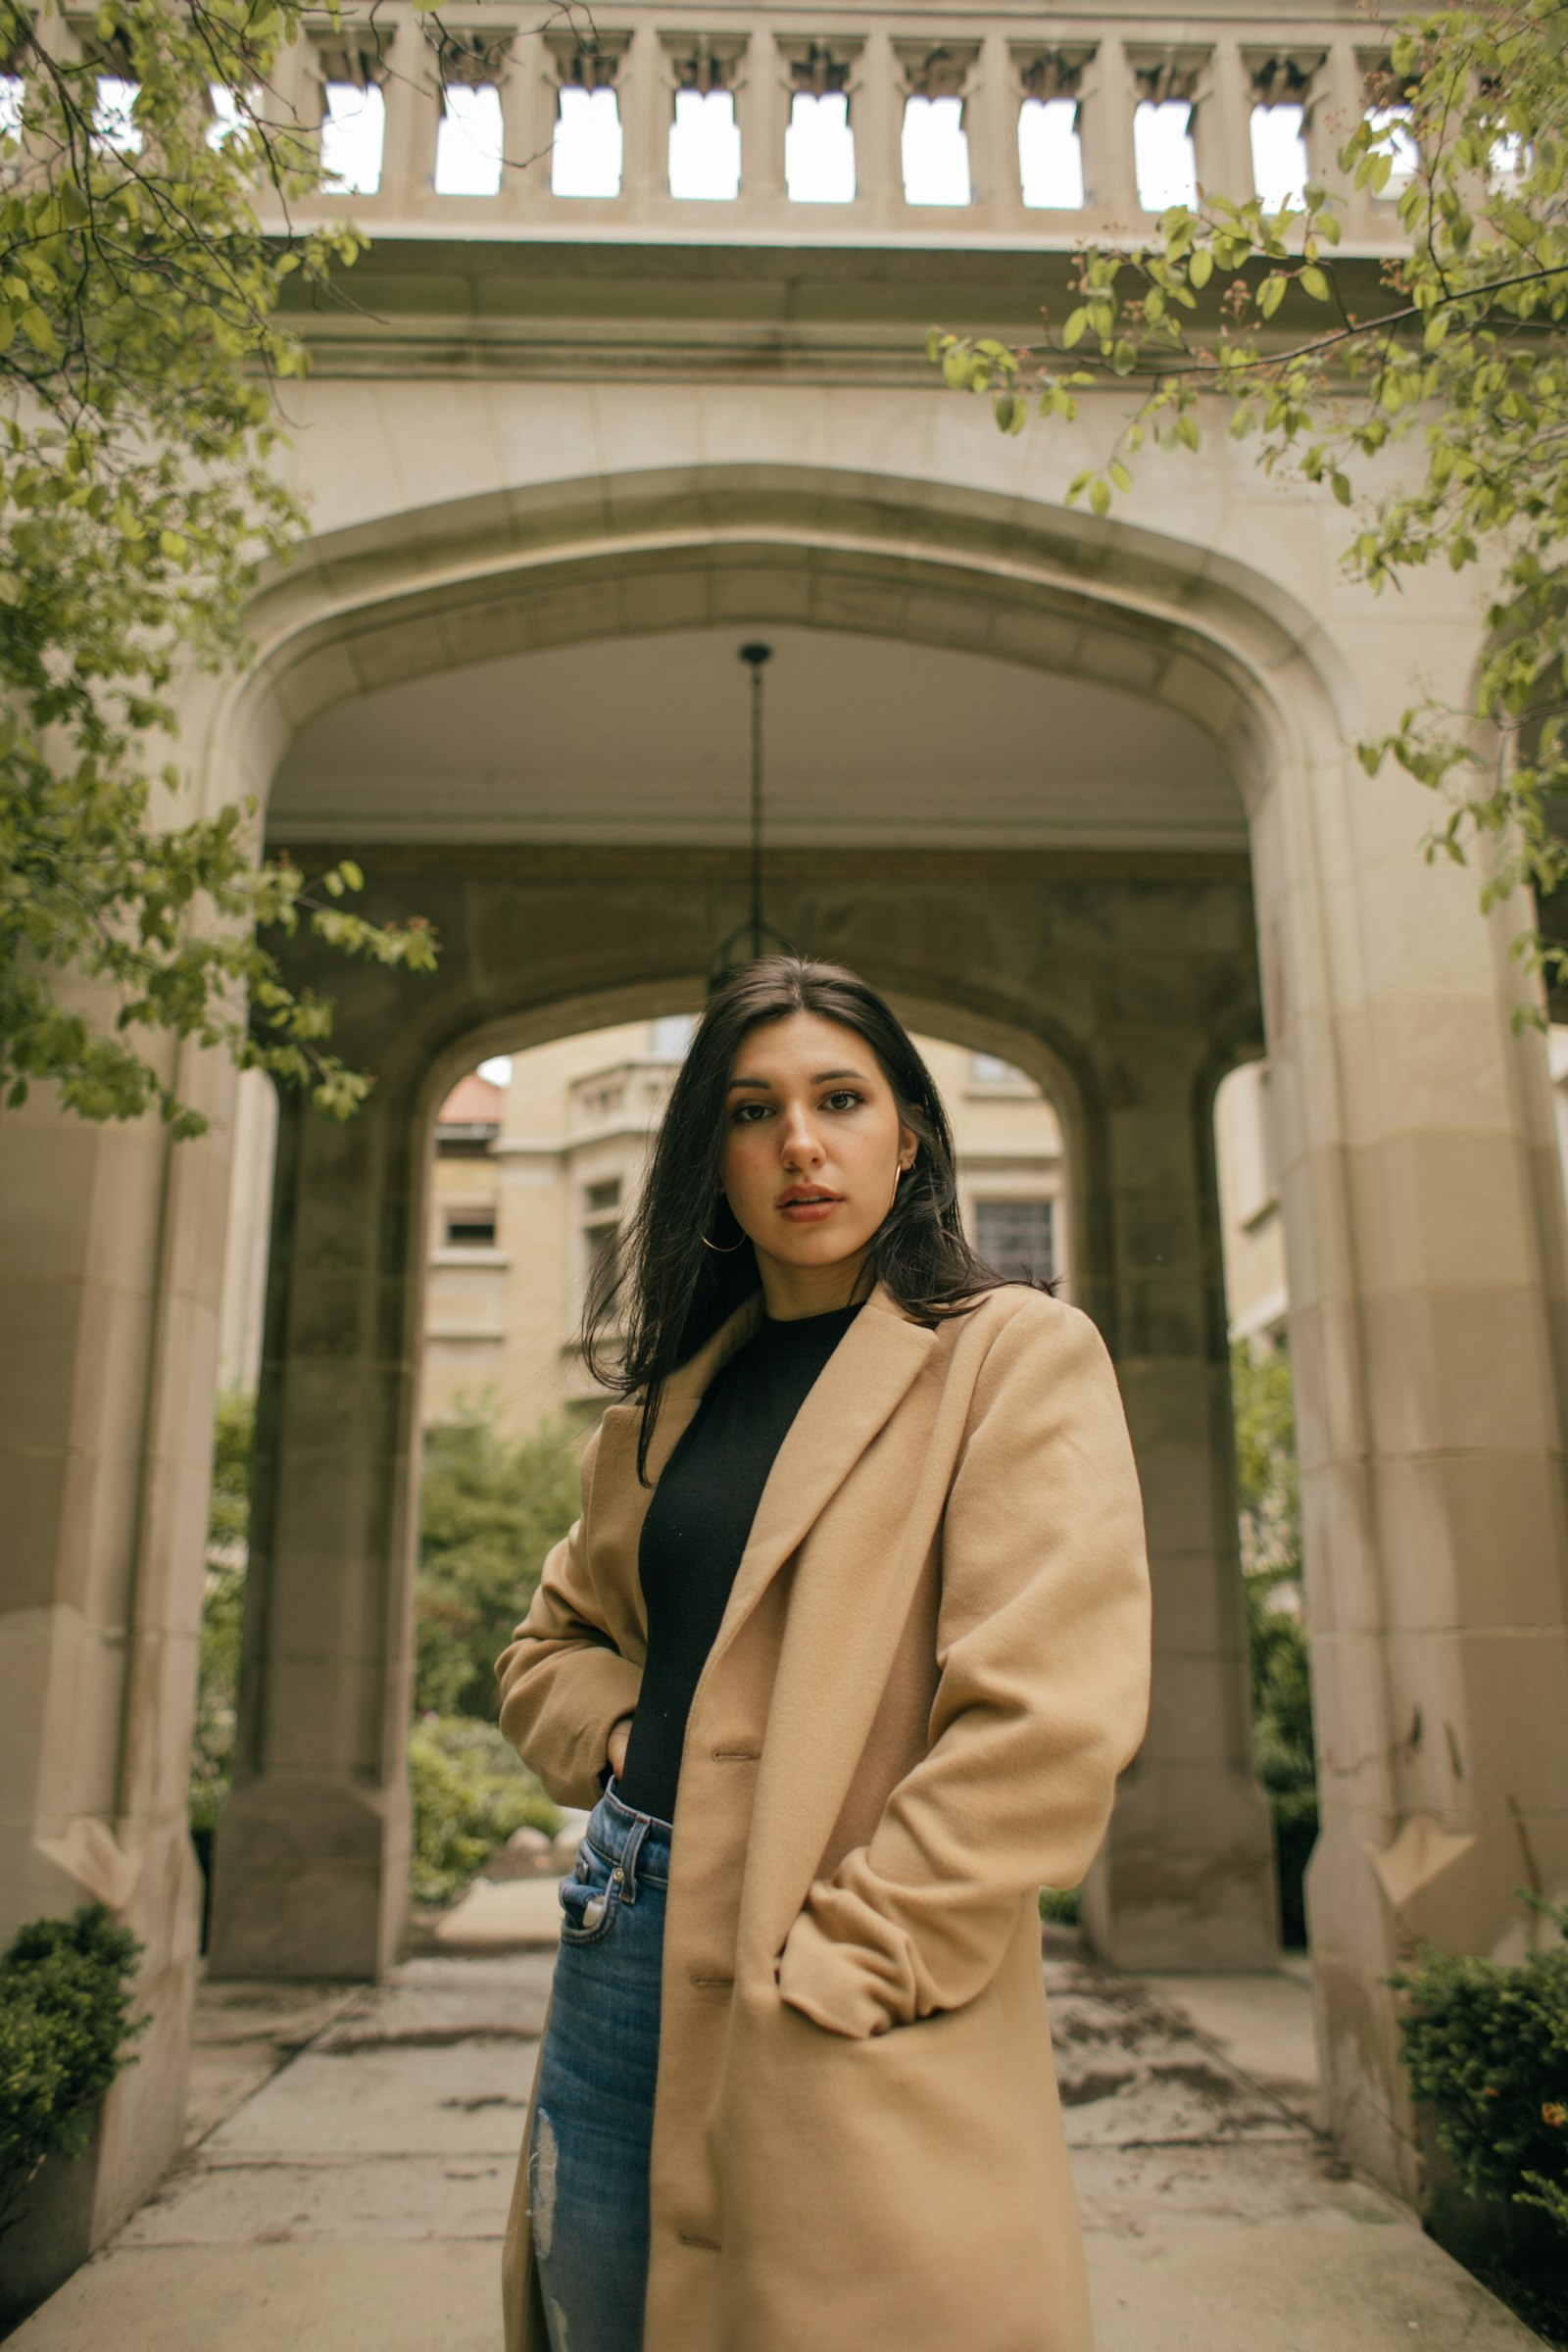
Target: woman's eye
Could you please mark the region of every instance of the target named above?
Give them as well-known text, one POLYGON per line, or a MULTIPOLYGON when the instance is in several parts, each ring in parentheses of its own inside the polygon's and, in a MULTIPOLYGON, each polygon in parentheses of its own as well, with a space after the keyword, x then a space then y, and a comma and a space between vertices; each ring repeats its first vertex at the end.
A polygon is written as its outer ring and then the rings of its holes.
POLYGON ((768 1106, 760 1102, 752 1102, 738 1104, 732 1114, 733 1123, 757 1123, 752 1114, 756 1114, 760 1117, 767 1114, 768 1106))
POLYGON ((827 1107, 843 1109, 856 1107, 864 1100, 857 1091, 846 1089, 836 1091, 825 1100, 827 1107))

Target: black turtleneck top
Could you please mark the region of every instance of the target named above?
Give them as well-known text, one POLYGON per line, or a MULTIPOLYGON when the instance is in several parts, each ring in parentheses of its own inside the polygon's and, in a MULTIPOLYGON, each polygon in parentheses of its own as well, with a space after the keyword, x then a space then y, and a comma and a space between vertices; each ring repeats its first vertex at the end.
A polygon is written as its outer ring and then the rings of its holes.
POLYGON ((648 1620, 648 1654, 625 1762, 615 1792, 628 1807, 672 1821, 691 1699, 720 1624, 768 1474, 791 1424, 858 1306, 794 1320, 767 1319, 714 1375, 661 1476, 644 1520, 638 1567, 648 1620))

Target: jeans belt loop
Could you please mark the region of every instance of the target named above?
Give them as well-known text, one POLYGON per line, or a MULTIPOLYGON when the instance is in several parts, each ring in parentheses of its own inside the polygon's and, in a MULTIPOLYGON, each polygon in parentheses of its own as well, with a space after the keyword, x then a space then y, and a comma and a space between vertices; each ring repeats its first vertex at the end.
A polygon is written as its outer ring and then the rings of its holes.
POLYGON ((639 1817, 633 1823, 619 1860, 620 1901, 628 1907, 636 1902, 637 1865, 649 1826, 647 1818, 639 1817))

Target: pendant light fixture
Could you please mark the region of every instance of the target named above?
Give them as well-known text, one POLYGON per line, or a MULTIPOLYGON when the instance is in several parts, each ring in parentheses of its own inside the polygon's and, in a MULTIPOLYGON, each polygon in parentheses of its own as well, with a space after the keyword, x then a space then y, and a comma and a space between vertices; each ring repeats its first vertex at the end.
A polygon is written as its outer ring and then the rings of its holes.
POLYGON ((708 992, 713 994, 739 964, 773 952, 796 954, 793 944, 765 920, 763 909, 763 671, 773 650, 764 643, 751 642, 739 648, 739 657, 751 669, 751 722, 750 902, 748 917, 721 941, 709 967, 708 992))

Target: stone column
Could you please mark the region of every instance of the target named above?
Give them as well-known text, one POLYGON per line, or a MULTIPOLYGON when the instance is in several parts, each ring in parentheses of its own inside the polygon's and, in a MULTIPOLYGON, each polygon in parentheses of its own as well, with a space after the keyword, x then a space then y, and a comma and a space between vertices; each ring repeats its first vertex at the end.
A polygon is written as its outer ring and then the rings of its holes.
POLYGON ((210 1138, 173 1146, 157 1120, 99 1126, 63 1111, 46 1088, 0 1119, 0 1945, 24 1923, 99 1900, 143 1942, 134 2005, 151 2022, 133 2045, 137 2058, 107 2093, 88 2152, 72 2166, 47 2165, 28 2197, 28 2218, 5 2238, 0 2323, 51 2290, 151 2189, 181 2144, 202 1887, 186 1826, 189 1744, 194 1709, 227 1171, 228 1072, 186 1051, 166 1065, 176 1090, 216 1118, 210 1138))
POLYGON ((365 1108, 343 1127, 291 1101, 282 1106, 261 1384, 235 1777, 217 1829, 210 1968, 215 1976, 375 1978, 396 1955, 406 1916, 410 1815, 404 1756, 410 1699, 413 1534, 410 1447, 415 1408, 417 1237, 411 1232, 415 1120, 406 1093, 384 1076, 365 1108))
MULTIPOLYGON (((1506 950, 1527 909, 1508 902, 1487 923, 1477 910, 1478 874, 1423 865, 1415 847, 1432 813, 1417 786, 1366 781, 1329 755, 1293 792, 1276 788, 1253 812, 1254 869, 1270 1034, 1271 1091, 1288 1251, 1322 1823, 1307 1881, 1320 2050, 1332 2128, 1349 2161, 1426 2202, 1421 2122, 1410 2110, 1388 1974, 1425 1939, 1446 1950, 1517 1958, 1541 1928, 1514 1889, 1568 1894, 1568 1550, 1563 1483, 1565 1222, 1544 1039, 1511 1033, 1510 1007, 1527 987, 1506 950)), ((1408 663, 1382 642, 1367 658, 1366 731, 1386 723, 1371 664, 1397 681, 1430 650, 1413 619, 1408 663)))
POLYGON ((1251 1765, 1248 1652, 1241 1569, 1212 1105, 1219 1065, 1197 1020, 1183 1021, 1179 965, 1165 996, 1102 1029, 1093 1050, 1101 1093, 1098 1179, 1104 1191, 1083 1228, 1076 1295, 1102 1324, 1117 1365, 1143 1486, 1154 1601, 1154 1666, 1151 1723, 1141 1754, 1121 1784, 1105 1843, 1085 1891, 1085 1922, 1094 1944, 1120 1967, 1245 1969, 1270 1965, 1279 1950, 1272 1824, 1251 1765))

